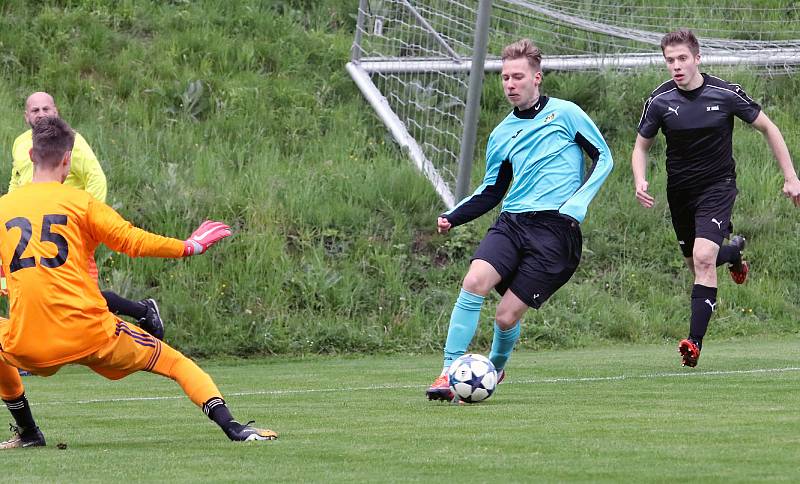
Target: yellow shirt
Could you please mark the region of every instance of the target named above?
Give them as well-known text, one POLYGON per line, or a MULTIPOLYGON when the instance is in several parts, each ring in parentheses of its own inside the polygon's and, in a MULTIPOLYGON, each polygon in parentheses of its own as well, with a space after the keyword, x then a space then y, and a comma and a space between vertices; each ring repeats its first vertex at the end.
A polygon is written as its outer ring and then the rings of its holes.
MULTIPOLYGON (((95 198, 102 202, 106 202, 107 190, 107 184, 104 172, 91 148, 83 137, 75 132, 75 142, 72 153, 71 170, 63 184, 87 191, 95 198)), ((17 137, 12 147, 13 165, 8 191, 10 193, 21 186, 31 182, 33 174, 33 164, 30 159, 29 153, 32 146, 32 130, 29 130, 17 137)))
POLYGON ((55 182, 27 184, 0 199, 0 257, 8 282, 10 320, 0 326, 0 343, 3 352, 8 353, 25 367, 49 367, 67 363, 88 355, 106 344, 115 332, 116 317, 108 311, 106 302, 88 269, 90 256, 101 242, 111 249, 132 256, 181 257, 184 250, 183 241, 152 234, 132 225, 106 204, 98 201, 84 191, 55 182))

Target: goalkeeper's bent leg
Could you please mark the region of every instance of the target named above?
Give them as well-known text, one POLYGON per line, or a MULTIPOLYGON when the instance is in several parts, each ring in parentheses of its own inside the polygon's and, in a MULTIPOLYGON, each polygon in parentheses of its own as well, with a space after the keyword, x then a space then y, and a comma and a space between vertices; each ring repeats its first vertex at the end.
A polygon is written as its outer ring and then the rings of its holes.
POLYGON ((24 387, 17 368, 7 363, 0 357, 0 397, 4 400, 12 400, 21 396, 24 392, 24 387))
POLYGON ((0 396, 10 412, 21 432, 36 428, 36 424, 31 412, 30 406, 24 393, 24 387, 17 368, 10 365, 0 358, 0 396))

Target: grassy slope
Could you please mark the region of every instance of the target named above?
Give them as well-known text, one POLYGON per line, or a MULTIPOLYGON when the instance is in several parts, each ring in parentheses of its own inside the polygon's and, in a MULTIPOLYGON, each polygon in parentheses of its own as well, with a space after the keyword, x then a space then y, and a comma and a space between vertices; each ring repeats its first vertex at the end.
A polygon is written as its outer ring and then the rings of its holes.
MULTIPOLYGON (((20 0, 3 2, 0 35, 0 108, 7 114, 0 123, 4 153, 22 129, 21 108, 26 95, 39 88, 55 94, 63 116, 91 142, 110 178, 110 202, 136 225, 183 238, 206 216, 232 222, 238 234, 206 256, 186 261, 132 260, 100 251, 103 285, 133 297, 157 296, 169 322, 168 341, 191 354, 254 354, 437 349, 441 345, 453 298, 473 247, 492 219, 488 216, 444 239, 431 230, 441 205, 428 185, 394 147, 343 69, 352 39, 354 1, 344 0, 259 2, 210 0, 198 2, 79 1, 32 4, 20 0)), ((623 79, 616 76, 548 74, 545 93, 577 101, 596 120, 614 149, 617 168, 591 208, 584 228, 586 255, 577 276, 525 328, 522 341, 526 347, 576 346, 599 340, 651 341, 682 336, 686 329, 689 280, 678 253, 665 208, 663 158, 657 154, 650 181, 661 204, 652 212, 639 209, 634 199, 627 165, 642 98, 665 76, 650 72, 623 79)), ((780 181, 765 144, 755 132, 741 129, 736 139, 741 191, 735 223, 750 238, 755 269, 751 282, 741 289, 723 281, 711 336, 795 331, 797 282, 790 261, 800 260, 800 250, 791 237, 800 229, 796 214, 779 195, 780 181)), ((766 81, 735 73, 783 129, 791 148, 798 146, 797 76, 766 81)), ((494 76, 487 84, 481 140, 507 110, 494 76)), ((489 324, 483 324, 476 341, 485 347, 489 337, 489 324)), ((8 180, 10 163, 0 164, 0 180, 8 180)))

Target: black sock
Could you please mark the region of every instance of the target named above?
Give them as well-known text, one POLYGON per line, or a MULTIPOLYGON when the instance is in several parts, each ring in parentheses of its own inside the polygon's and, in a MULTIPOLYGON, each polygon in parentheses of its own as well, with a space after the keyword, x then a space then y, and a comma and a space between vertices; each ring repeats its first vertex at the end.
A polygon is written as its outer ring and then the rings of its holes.
POLYGON ((13 400, 3 400, 8 408, 21 432, 28 429, 32 429, 36 427, 34 419, 31 412, 30 406, 24 393, 21 396, 13 400))
POLYGON ((220 397, 213 397, 203 404, 203 412, 222 429, 229 438, 231 438, 231 431, 237 431, 241 429, 242 425, 233 418, 224 400, 220 397))
POLYGON ((102 294, 106 301, 110 311, 115 314, 119 314, 132 317, 138 320, 146 316, 147 312, 147 307, 143 304, 137 301, 133 301, 126 299, 111 291, 101 291, 102 294))
POLYGON ((701 348, 703 338, 706 333, 709 322, 716 305, 717 288, 694 284, 691 296, 691 313, 689 337, 701 348))
POLYGON ((741 260, 741 253, 738 247, 730 244, 721 246, 717 256, 716 263, 717 267, 727 263, 731 264, 735 264, 741 260))

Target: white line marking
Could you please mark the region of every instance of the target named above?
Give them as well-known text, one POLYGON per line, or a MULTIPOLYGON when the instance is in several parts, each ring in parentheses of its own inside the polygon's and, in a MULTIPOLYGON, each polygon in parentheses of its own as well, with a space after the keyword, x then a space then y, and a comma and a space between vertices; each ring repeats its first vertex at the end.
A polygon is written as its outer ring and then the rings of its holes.
MULTIPOLYGON (((728 376, 756 374, 783 373, 800 371, 800 367, 787 367, 781 368, 719 371, 694 371, 666 373, 656 373, 637 375, 620 375, 601 377, 555 378, 508 380, 502 384, 519 385, 566 383, 581 383, 604 382, 643 379, 644 380, 662 378, 687 377, 728 376)), ((225 396, 291 395, 296 394, 331 393, 363 391, 407 389, 421 389, 425 387, 415 384, 386 384, 357 387, 314 389, 244 391, 240 392, 226 392, 225 396)), ((88 404, 143 401, 159 401, 185 399, 186 395, 177 395, 173 396, 129 397, 94 399, 89 399, 74 401, 31 402, 31 406, 88 404)))
POLYGON ((633 379, 649 379, 679 377, 725 376, 748 374, 779 373, 800 371, 800 367, 788 367, 784 368, 742 370, 688 372, 674 373, 660 373, 637 375, 623 375, 603 377, 562 378, 523 380, 517 380, 509 381, 509 383, 524 384, 563 383, 597 382, 608 381, 619 381, 633 379))

